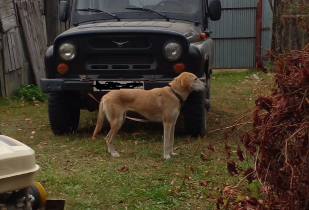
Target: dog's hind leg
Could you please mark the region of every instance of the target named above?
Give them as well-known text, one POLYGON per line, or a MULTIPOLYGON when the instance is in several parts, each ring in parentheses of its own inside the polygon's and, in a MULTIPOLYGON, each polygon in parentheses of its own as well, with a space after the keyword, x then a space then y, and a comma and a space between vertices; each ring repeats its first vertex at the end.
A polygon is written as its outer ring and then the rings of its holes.
POLYGON ((124 122, 125 114, 123 113, 118 116, 118 118, 112 119, 110 122, 111 129, 110 130, 106 137, 106 141, 108 148, 108 152, 114 157, 118 157, 120 156, 118 152, 115 149, 115 141, 114 143, 115 138, 123 123, 124 122))
POLYGON ((104 117, 103 102, 104 104, 103 100, 102 100, 99 105, 99 109, 98 114, 96 126, 93 134, 92 139, 95 139, 95 137, 97 134, 101 129, 103 125, 104 117))

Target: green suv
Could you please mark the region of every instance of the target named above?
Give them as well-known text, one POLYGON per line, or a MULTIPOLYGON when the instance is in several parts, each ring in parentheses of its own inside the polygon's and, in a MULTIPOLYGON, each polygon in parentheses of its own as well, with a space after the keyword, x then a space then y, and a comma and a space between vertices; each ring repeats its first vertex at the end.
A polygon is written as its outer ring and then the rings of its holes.
POLYGON ((71 132, 78 128, 81 108, 91 111, 97 110, 100 98, 109 91, 122 88, 138 88, 148 90, 154 88, 166 86, 175 77, 184 71, 193 73, 207 84, 207 90, 190 94, 183 107, 184 118, 187 134, 195 136, 205 135, 206 127, 206 113, 210 106, 210 82, 212 73, 213 55, 213 41, 208 30, 208 19, 215 21, 221 18, 221 0, 169 0, 74 0, 71 6, 67 1, 60 1, 59 10, 59 19, 63 22, 69 22, 69 29, 57 36, 54 40, 54 44, 47 49, 45 57, 45 64, 46 78, 40 79, 40 87, 44 93, 49 93, 48 106, 49 119, 52 131, 56 134, 63 134, 71 132))

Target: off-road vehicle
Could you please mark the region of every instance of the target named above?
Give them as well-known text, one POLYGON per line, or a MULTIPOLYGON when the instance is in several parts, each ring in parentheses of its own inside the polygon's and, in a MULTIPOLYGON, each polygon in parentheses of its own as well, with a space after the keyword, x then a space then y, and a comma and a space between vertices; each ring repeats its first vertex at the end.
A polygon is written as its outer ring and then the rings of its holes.
POLYGON ((59 10, 59 19, 63 22, 69 22, 69 29, 56 37, 53 45, 46 50, 45 63, 46 78, 40 79, 40 87, 44 93, 49 93, 48 106, 49 119, 52 131, 56 134, 70 133, 78 128, 81 108, 94 112, 98 107, 98 101, 108 91, 121 88, 141 88, 147 90, 168 85, 171 80, 183 71, 192 72, 207 84, 207 90, 190 94, 183 107, 185 126, 188 135, 205 135, 206 125, 206 112, 210 106, 210 82, 212 73, 213 55, 213 41, 208 30, 208 19, 215 21, 221 18, 221 5, 220 0, 74 0, 71 5, 66 1, 60 1, 59 10))

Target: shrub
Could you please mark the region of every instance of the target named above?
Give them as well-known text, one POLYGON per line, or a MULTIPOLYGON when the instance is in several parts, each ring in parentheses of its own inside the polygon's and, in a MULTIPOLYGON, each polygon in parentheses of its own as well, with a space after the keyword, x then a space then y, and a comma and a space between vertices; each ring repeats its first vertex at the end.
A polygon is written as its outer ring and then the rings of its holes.
POLYGON ((30 102, 35 101, 39 101, 43 102, 46 101, 47 97, 47 95, 41 92, 41 90, 36 86, 32 84, 30 85, 23 85, 18 89, 13 92, 13 99, 18 100, 30 102))
MULTIPOLYGON (((254 166, 248 165, 248 171, 244 174, 250 183, 254 179, 259 181, 261 185, 261 191, 265 194, 263 202, 258 201, 256 197, 250 197, 241 202, 238 207, 243 209, 272 210, 284 210, 309 209, 309 152, 309 99, 309 46, 301 51, 292 51, 288 54, 284 55, 274 55, 276 60, 275 65, 276 73, 274 77, 278 88, 273 89, 271 95, 264 97, 260 96, 255 102, 256 105, 253 112, 252 127, 244 133, 241 138, 241 142, 245 148, 245 154, 254 158, 254 166)), ((237 173, 235 163, 230 161, 228 171, 237 173)), ((260 192, 250 186, 254 196, 258 196, 260 192)), ((240 149, 237 153, 240 161, 243 161, 242 152, 240 149)))

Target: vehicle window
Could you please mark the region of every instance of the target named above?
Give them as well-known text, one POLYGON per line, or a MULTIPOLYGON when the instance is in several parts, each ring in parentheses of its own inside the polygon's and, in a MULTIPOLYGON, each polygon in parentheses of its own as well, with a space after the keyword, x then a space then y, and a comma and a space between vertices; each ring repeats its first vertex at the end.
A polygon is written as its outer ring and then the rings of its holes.
MULTIPOLYGON (((97 9, 103 12, 116 13, 120 13, 124 12, 129 13, 133 11, 125 8, 132 7, 147 8, 159 12, 168 13, 191 14, 195 13, 200 7, 200 0, 78 0, 76 9, 97 9)), ((88 10, 90 11, 78 11, 79 14, 84 15, 88 15, 97 14, 99 11, 88 10)), ((142 10, 138 12, 143 12, 142 10)))

